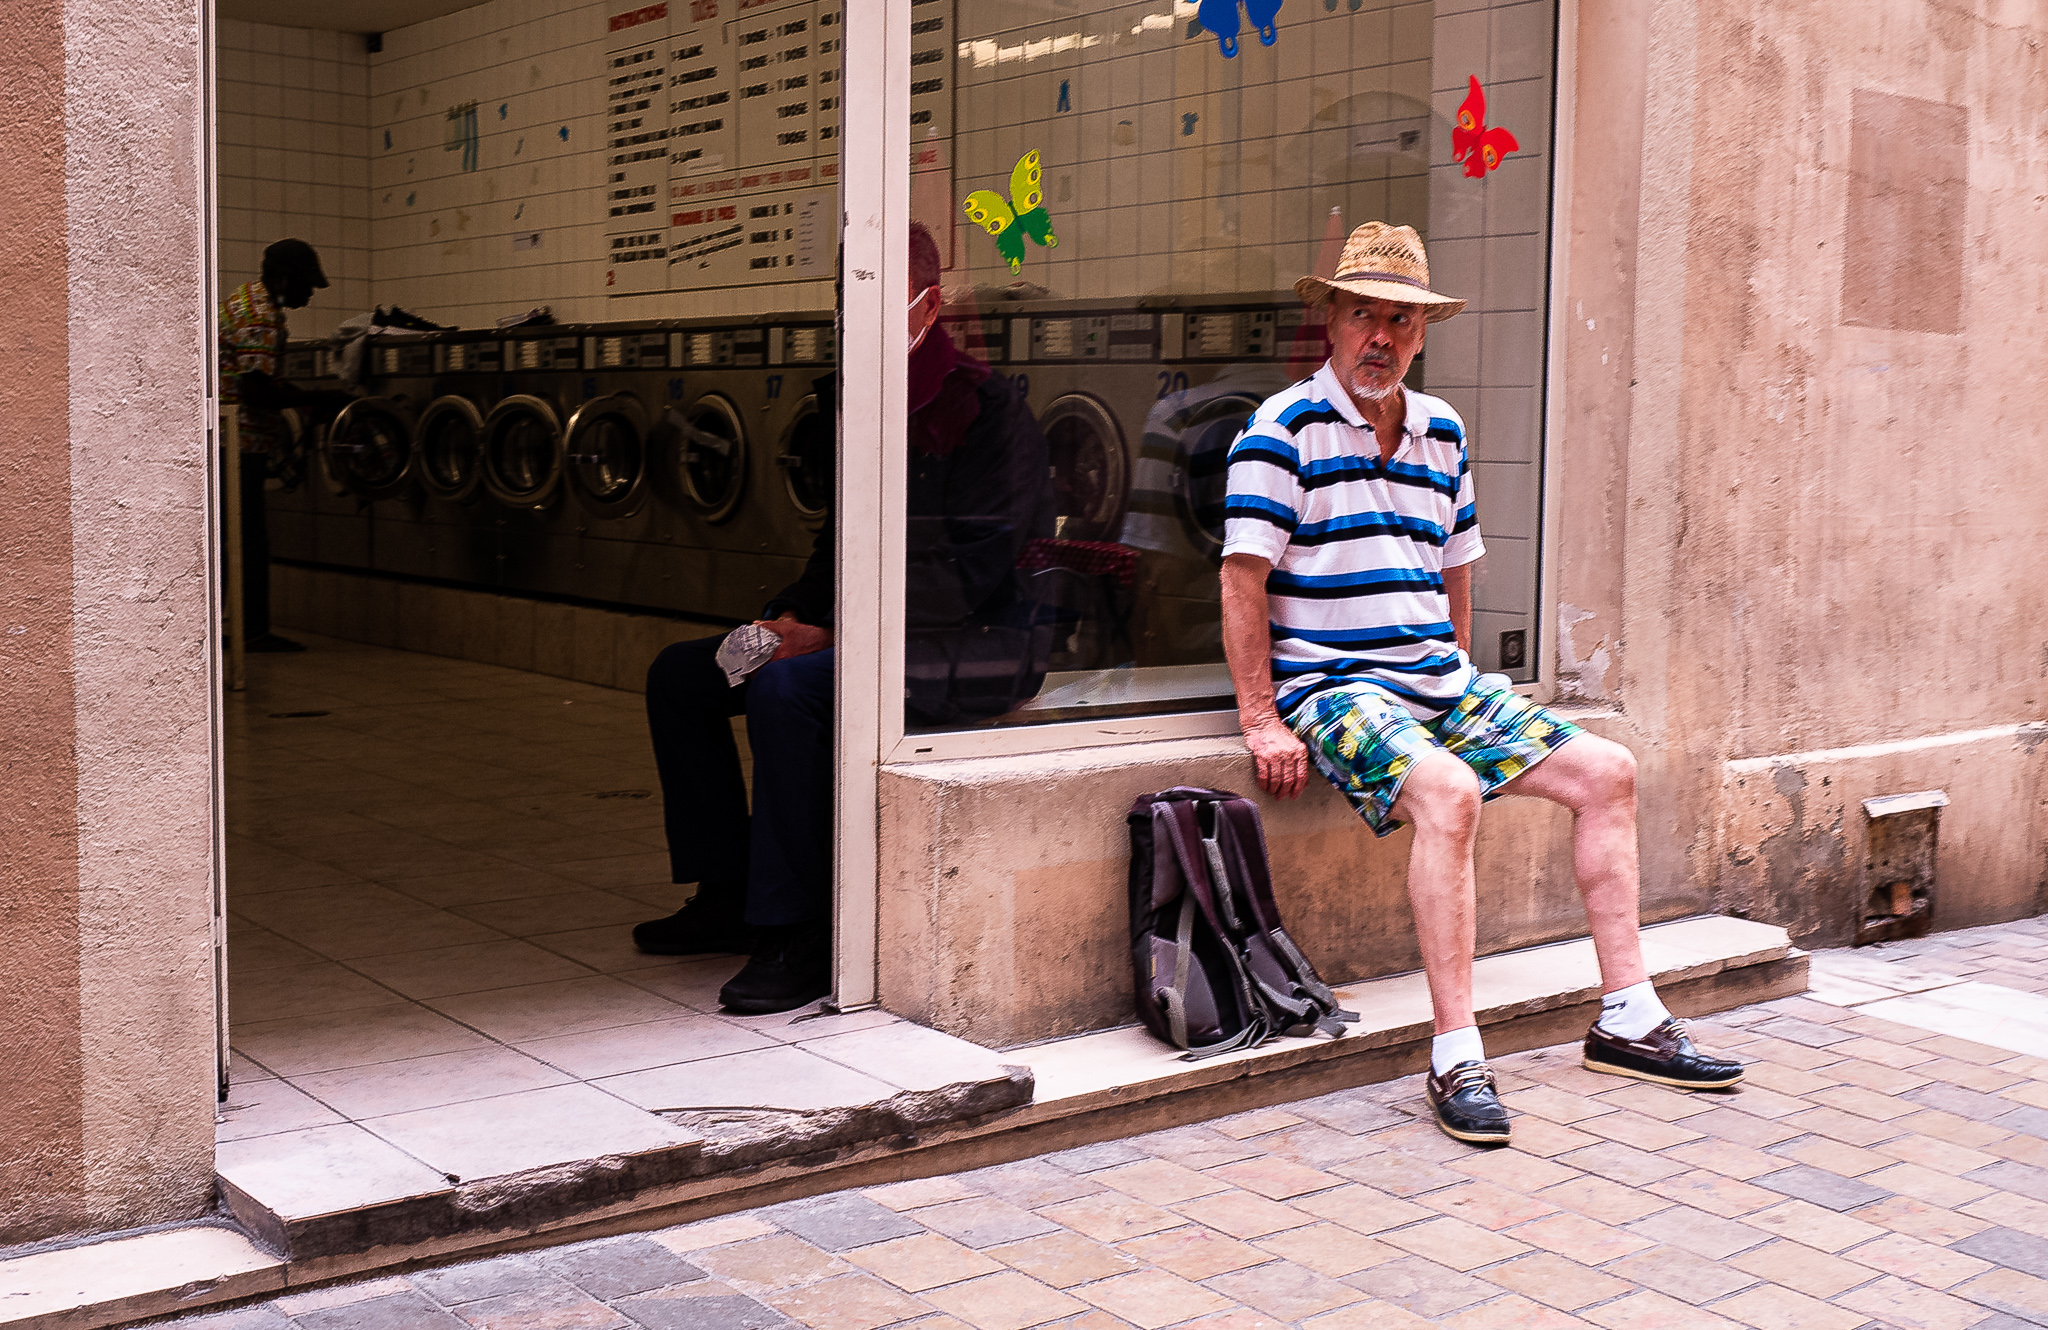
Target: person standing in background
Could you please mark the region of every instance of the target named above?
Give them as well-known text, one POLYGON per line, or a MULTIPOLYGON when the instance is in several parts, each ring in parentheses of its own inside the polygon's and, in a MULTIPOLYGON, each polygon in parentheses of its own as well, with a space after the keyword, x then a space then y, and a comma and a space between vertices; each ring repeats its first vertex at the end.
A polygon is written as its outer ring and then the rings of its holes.
POLYGON ((271 633, 269 561, 265 488, 271 452, 290 445, 290 428, 282 412, 295 408, 314 414, 331 414, 347 400, 344 394, 307 392, 277 377, 287 334, 283 310, 304 308, 314 291, 329 286, 316 251, 304 241, 283 238, 264 251, 260 280, 239 285, 221 306, 219 324, 221 403, 237 410, 241 452, 238 463, 242 549, 245 650, 255 652, 297 652, 305 649, 301 643, 271 633))

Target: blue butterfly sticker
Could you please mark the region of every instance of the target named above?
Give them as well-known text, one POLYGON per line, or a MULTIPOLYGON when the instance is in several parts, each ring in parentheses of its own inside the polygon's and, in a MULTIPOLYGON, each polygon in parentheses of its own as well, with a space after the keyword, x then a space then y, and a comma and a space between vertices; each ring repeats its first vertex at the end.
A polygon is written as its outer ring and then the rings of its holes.
MULTIPOLYGON (((1217 36, 1221 52, 1225 58, 1234 57, 1238 51, 1238 35, 1242 29, 1238 0, 1198 0, 1197 21, 1199 25, 1217 36)), ((1276 19, 1283 0, 1243 0, 1244 17, 1249 19, 1263 45, 1272 46, 1277 39, 1276 19)))

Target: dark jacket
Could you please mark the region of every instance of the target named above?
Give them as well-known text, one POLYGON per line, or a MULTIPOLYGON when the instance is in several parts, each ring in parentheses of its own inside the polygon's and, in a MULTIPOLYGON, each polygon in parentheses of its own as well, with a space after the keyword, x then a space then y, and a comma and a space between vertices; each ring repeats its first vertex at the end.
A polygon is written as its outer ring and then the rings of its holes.
MULTIPOLYGON (((1032 414, 1010 381, 957 350, 942 328, 935 327, 911 357, 906 572, 906 708, 912 724, 948 724, 1000 714, 1035 694, 1043 675, 1051 628, 1040 624, 1027 577, 1016 566, 1029 541, 1053 535, 1055 513, 1046 442, 1032 414)), ((763 618, 791 611, 804 623, 833 625, 836 515, 829 515, 800 577, 767 603, 763 618)), ((836 375, 815 383, 821 412, 836 413, 836 375)))

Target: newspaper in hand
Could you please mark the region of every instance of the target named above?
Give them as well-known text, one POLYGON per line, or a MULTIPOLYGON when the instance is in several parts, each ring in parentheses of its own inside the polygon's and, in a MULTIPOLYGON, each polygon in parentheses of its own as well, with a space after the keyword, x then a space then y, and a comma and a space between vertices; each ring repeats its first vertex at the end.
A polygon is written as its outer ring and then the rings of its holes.
POLYGON ((715 654, 716 662, 726 675, 729 686, 736 687, 773 656, 781 641, 780 635, 760 624, 746 624, 729 633, 715 654))

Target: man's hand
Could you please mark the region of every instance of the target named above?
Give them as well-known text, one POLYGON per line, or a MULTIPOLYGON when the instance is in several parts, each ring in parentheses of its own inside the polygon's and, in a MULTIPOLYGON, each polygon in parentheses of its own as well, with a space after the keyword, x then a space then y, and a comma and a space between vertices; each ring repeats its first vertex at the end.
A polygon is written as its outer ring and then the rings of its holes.
POLYGON ((1307 785, 1308 757, 1306 747, 1277 716, 1269 715, 1262 720, 1246 725, 1243 731, 1246 742, 1254 758, 1257 780, 1262 789, 1279 798, 1290 799, 1299 796, 1307 785))
POLYGON ((770 662, 813 653, 833 646, 833 635, 830 629, 803 623, 797 620, 793 613, 786 612, 772 620, 761 620, 756 623, 776 633, 781 640, 770 662))

